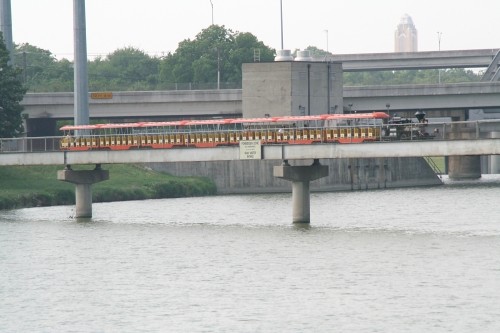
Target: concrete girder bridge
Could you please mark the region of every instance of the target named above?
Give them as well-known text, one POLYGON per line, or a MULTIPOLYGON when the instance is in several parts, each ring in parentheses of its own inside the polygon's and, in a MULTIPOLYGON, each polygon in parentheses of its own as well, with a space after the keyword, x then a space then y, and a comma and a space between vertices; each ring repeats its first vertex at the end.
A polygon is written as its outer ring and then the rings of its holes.
MULTIPOLYGON (((466 131, 452 131, 444 135, 442 139, 394 141, 377 141, 355 144, 323 143, 305 144, 279 144, 261 145, 260 140, 242 141, 237 145, 208 148, 143 149, 127 150, 110 150, 60 151, 60 145, 64 137, 0 139, 0 165, 60 165, 66 167, 58 172, 57 179, 75 184, 76 217, 92 217, 92 184, 109 179, 109 172, 101 168, 101 164, 127 164, 220 161, 251 160, 270 160, 281 161, 281 165, 273 167, 273 175, 292 182, 293 223, 310 223, 310 196, 309 185, 311 181, 328 176, 329 172, 328 167, 319 163, 321 159, 412 157, 447 156, 457 159, 456 177, 480 177, 479 157, 483 155, 500 155, 500 137, 499 132, 481 133, 481 126, 488 130, 500 128, 500 122, 483 121, 485 122, 464 122, 460 124, 466 131), (71 165, 90 165, 95 165, 94 170, 72 170, 71 165), (298 163, 305 161, 314 161, 310 164, 298 163)), ((454 122, 455 127, 460 126, 454 122)))

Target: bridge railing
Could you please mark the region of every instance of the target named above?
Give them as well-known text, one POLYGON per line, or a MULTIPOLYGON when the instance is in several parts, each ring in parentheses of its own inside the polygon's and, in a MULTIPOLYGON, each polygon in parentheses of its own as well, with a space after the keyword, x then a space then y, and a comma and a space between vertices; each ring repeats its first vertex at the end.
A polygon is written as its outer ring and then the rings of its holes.
POLYGON ((0 139, 0 153, 19 152, 45 152, 60 151, 60 142, 63 137, 23 137, 21 138, 4 138, 0 139))
MULTIPOLYGON (((477 139, 500 138, 500 119, 492 120, 467 121, 459 122, 436 122, 424 123, 386 124, 380 125, 379 133, 382 133, 377 141, 381 142, 388 141, 404 141, 437 140, 472 140, 477 139)), ((68 137, 58 136, 50 137, 32 137, 10 138, 0 138, 0 153, 39 152, 48 152, 61 151, 61 143, 68 137)), ((322 140, 319 142, 327 142, 322 140)), ((204 134, 200 131, 199 134, 204 134)))

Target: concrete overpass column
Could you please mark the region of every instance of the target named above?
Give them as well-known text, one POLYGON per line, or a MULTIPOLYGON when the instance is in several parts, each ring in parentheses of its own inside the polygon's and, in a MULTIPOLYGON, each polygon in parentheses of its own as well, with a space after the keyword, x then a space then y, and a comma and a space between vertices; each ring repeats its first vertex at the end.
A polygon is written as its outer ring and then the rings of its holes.
POLYGON ((481 178, 481 170, 480 155, 466 155, 464 156, 449 156, 448 161, 448 169, 449 167, 448 175, 450 179, 476 179, 481 178))
MULTIPOLYGON (((490 173, 493 174, 500 174, 500 155, 491 155, 490 158, 490 173)), ((490 135, 491 138, 500 138, 500 132, 491 132, 490 135)))
POLYGON ((281 166, 275 166, 273 172, 274 176, 280 178, 292 181, 292 197, 293 211, 292 215, 293 223, 310 223, 310 181, 328 176, 328 166, 322 166, 316 158, 311 166, 292 166, 285 160, 281 166))
MULTIPOLYGON (((448 156, 448 175, 450 179, 476 179, 481 178, 481 160, 479 155, 466 155, 462 156, 448 156)), ((461 124, 452 125, 451 130, 447 135, 448 139, 473 139, 477 138, 476 129, 463 127, 463 125, 461 124)))
POLYGON ((57 174, 57 179, 63 181, 72 183, 76 185, 75 192, 76 211, 74 216, 77 218, 88 218, 92 217, 92 192, 91 185, 109 179, 109 171, 101 169, 99 164, 94 170, 72 170, 69 165, 63 170, 59 170, 57 174))

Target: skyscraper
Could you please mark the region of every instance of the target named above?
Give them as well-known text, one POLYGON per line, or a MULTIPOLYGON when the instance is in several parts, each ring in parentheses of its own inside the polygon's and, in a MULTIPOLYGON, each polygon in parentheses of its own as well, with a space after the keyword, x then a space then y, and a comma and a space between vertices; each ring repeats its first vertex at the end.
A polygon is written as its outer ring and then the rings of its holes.
POLYGON ((401 19, 399 24, 395 32, 395 52, 418 52, 418 34, 412 19, 407 13, 401 19))

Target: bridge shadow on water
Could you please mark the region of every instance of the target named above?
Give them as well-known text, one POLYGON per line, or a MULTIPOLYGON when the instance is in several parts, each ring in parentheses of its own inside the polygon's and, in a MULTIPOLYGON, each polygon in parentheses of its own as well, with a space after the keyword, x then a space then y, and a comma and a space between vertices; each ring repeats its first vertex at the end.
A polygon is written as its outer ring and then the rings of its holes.
POLYGON ((450 187, 469 187, 467 188, 474 187, 500 187, 500 174, 484 174, 478 179, 467 179, 459 180, 451 179, 445 174, 442 179, 445 186, 450 187))

